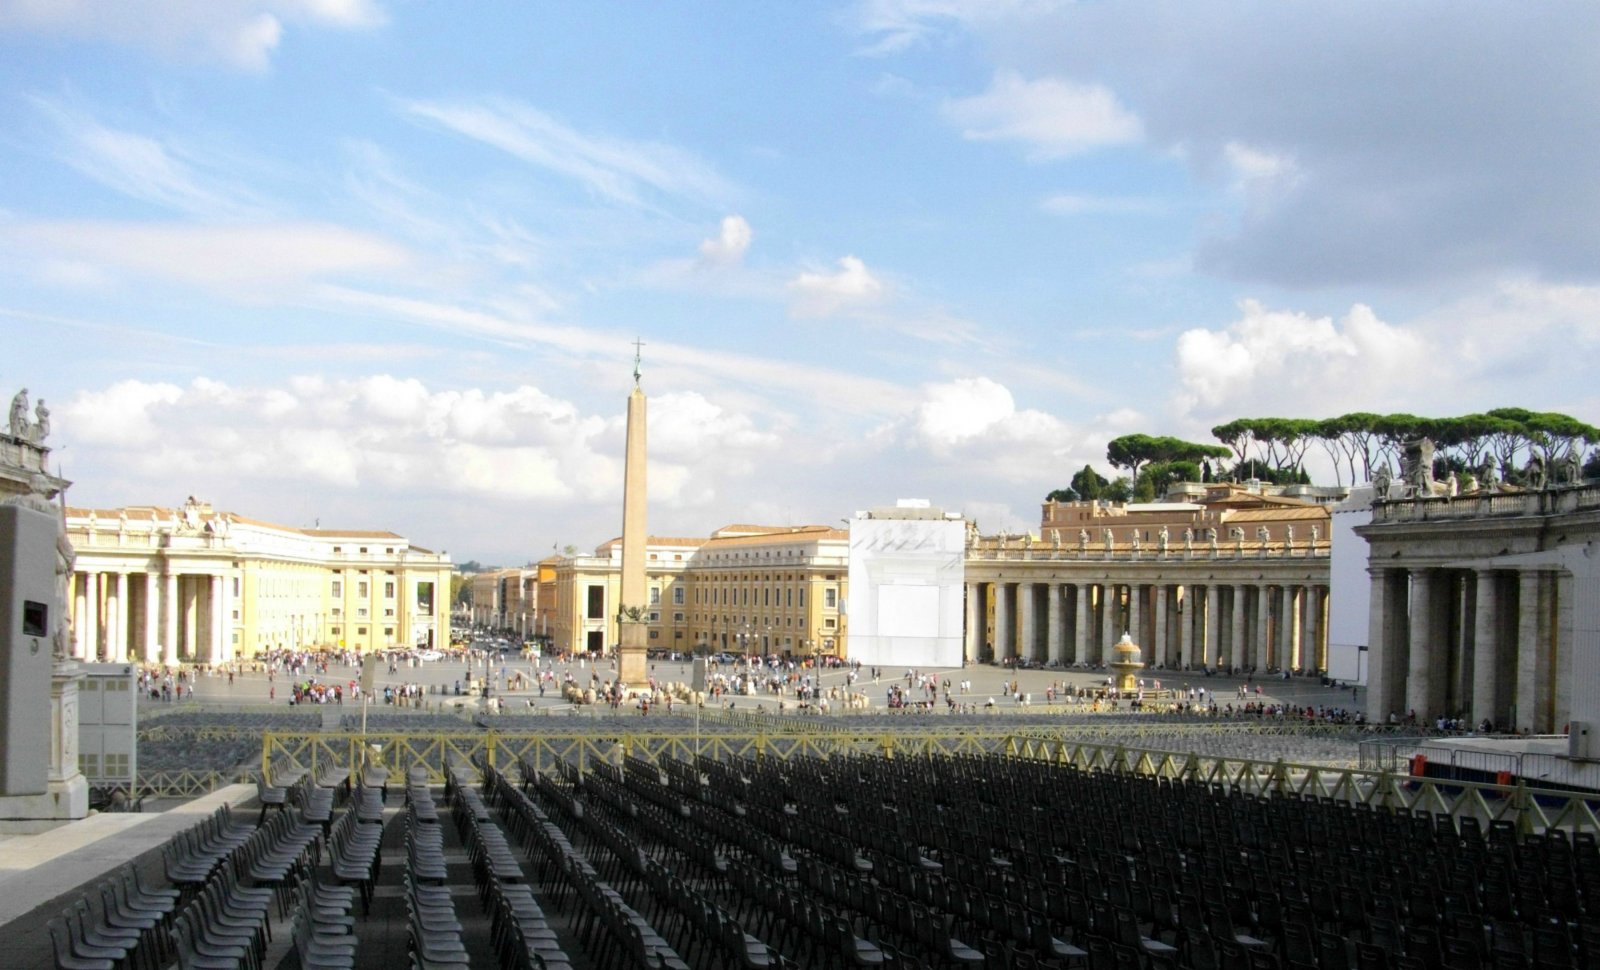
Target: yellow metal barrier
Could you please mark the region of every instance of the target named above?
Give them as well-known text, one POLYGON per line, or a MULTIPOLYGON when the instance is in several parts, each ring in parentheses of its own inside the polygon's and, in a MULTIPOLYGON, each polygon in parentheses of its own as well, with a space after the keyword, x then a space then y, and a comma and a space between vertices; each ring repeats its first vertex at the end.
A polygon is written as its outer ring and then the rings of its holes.
POLYGON ((431 784, 441 784, 447 762, 471 763, 481 756, 502 771, 527 763, 540 772, 552 772, 560 761, 583 766, 596 760, 616 764, 624 755, 690 760, 698 753, 715 759, 828 758, 841 756, 936 757, 998 755, 1067 766, 1090 772, 1122 773, 1214 785, 1255 795, 1323 798, 1399 811, 1476 817, 1483 825, 1506 819, 1525 832, 1557 828, 1600 833, 1600 797, 1565 791, 1408 776, 1403 773, 1167 751, 1127 744, 1004 730, 996 730, 812 732, 806 733, 703 731, 699 734, 578 731, 435 733, 265 733, 262 751, 262 771, 279 758, 319 776, 332 766, 353 776, 363 763, 379 764, 400 775, 417 766, 425 767, 431 784))

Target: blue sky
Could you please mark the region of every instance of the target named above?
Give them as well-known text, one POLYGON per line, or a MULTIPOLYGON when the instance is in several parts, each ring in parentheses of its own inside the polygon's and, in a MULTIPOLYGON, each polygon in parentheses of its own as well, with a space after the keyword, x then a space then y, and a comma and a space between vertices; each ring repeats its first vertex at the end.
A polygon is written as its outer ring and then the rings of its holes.
POLYGON ((832 522, 870 505, 919 496, 975 517, 986 531, 1036 525, 1041 498, 1130 430, 1206 439, 1208 427, 1242 415, 1325 416, 1355 409, 1445 414, 1516 404, 1598 420, 1600 269, 1600 8, 1592 4, 1072 3, 1043 0, 876 0, 829 3, 423 3, 407 0, 0 0, 0 380, 51 402, 56 452, 78 504, 177 504, 190 493, 244 515, 292 524, 394 529, 463 560, 526 562, 567 543, 589 548, 620 531, 621 417, 638 336, 651 403, 652 532, 694 536, 731 521, 832 522))

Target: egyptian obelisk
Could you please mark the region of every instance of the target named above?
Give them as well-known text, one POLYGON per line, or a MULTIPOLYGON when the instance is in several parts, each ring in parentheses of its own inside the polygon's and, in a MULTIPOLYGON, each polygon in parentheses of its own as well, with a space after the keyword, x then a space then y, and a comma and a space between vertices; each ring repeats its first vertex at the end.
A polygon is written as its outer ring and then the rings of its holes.
POLYGON ((624 685, 641 685, 647 678, 648 603, 645 565, 647 556, 646 398, 640 386, 642 341, 636 340, 634 383, 627 405, 620 602, 618 611, 619 631, 619 676, 624 685))

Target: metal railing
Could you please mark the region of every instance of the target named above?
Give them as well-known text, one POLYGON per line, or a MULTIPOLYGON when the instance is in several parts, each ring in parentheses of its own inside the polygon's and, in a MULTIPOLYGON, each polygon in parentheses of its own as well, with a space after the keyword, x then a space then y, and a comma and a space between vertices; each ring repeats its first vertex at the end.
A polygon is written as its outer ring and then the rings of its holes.
POLYGON ((483 760, 504 771, 526 763, 538 772, 553 772, 561 761, 582 767, 592 760, 618 764, 624 756, 688 759, 698 754, 721 760, 875 755, 884 757, 1002 755, 1081 769, 1198 782, 1255 795, 1338 800, 1377 809, 1474 817, 1484 824, 1508 819, 1523 833, 1555 828, 1600 832, 1600 793, 1540 788, 1521 782, 1509 785, 1415 776, 1402 772, 1175 751, 1040 732, 963 727, 952 731, 731 731, 713 728, 696 734, 569 731, 413 735, 400 733, 328 734, 266 733, 262 749, 262 770, 279 757, 318 776, 333 768, 354 776, 364 763, 403 774, 415 766, 425 767, 432 783, 441 785, 446 762, 483 760))

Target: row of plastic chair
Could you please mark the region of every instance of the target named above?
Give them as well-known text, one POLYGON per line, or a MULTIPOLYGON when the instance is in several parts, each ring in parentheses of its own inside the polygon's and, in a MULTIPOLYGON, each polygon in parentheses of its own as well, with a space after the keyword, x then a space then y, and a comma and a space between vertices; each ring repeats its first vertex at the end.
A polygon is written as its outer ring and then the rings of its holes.
POLYGON ((556 932, 547 919, 503 831, 479 792, 464 780, 465 766, 452 765, 447 766, 447 792, 451 792, 456 821, 469 855, 481 897, 491 919, 491 938, 505 970, 570 970, 571 964, 556 932))

